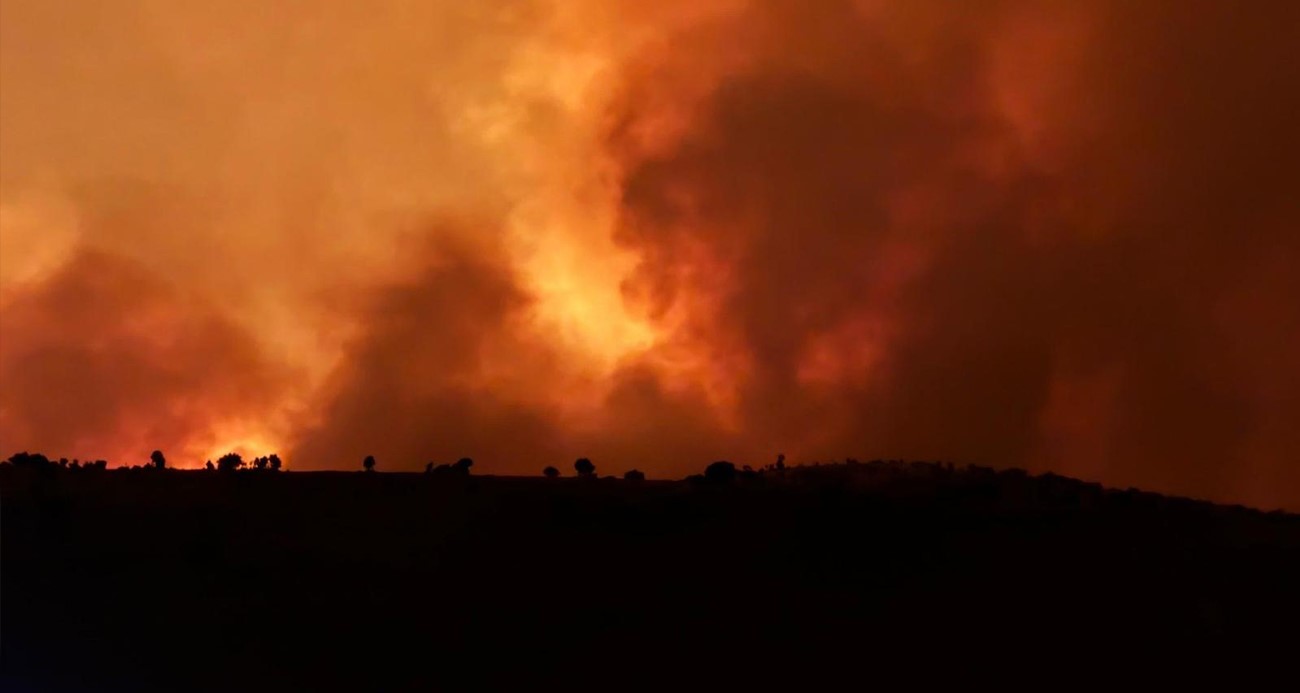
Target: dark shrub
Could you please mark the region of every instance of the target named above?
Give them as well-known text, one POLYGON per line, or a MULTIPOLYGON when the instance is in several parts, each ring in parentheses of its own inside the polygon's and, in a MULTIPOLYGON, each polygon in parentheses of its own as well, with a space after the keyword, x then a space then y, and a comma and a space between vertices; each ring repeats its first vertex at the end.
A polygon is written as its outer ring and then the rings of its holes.
POLYGON ((726 461, 716 461, 707 467, 704 474, 705 480, 714 483, 724 484, 732 482, 735 479, 737 472, 734 464, 726 461))
POLYGON ((224 455, 217 461, 217 470, 225 472, 233 472, 243 467, 244 463, 241 456, 237 453, 232 452, 224 455))

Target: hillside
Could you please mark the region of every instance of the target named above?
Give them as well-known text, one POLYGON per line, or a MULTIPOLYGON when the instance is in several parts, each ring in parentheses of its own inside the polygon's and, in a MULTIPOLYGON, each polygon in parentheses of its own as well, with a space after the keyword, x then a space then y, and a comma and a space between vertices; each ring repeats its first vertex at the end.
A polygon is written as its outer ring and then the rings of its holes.
POLYGON ((1060 477, 938 465, 877 462, 706 475, 678 482, 379 473, 203 472, 160 470, 80 471, 0 467, 3 541, 3 666, 7 690, 388 690, 440 688, 468 678, 487 688, 570 682, 593 684, 616 672, 625 689, 657 681, 755 683, 830 681, 866 668, 922 678, 953 673, 924 663, 968 661, 990 666, 1009 655, 1041 661, 1105 651, 1107 662, 1189 658, 1191 652, 1265 648, 1300 618, 1300 517, 1099 487, 1060 477))

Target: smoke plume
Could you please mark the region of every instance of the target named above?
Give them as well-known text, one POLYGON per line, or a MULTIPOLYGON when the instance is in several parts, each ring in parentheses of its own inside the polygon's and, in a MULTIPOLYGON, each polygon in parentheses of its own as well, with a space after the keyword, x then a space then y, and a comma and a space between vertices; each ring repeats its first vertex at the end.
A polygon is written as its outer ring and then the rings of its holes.
POLYGON ((719 458, 764 465, 779 451, 793 460, 889 456, 1015 466, 1231 502, 1300 509, 1300 195, 1300 71, 1291 53, 1300 41, 1300 10, 1285 4, 997 1, 964 7, 942 2, 697 2, 271 3, 255 15, 223 3, 97 3, 7 0, 0 8, 0 449, 140 458, 155 446, 184 450, 189 465, 229 448, 284 452, 291 469, 348 468, 373 453, 385 469, 414 469, 471 455, 486 472, 526 473, 588 455, 603 473, 637 467, 657 476, 681 476, 719 458))

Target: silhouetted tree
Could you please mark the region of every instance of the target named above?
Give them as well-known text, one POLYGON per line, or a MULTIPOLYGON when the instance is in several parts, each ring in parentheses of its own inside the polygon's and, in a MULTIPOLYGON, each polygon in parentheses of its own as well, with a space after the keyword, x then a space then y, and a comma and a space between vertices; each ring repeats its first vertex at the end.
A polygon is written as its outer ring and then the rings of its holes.
POLYGON ((467 475, 470 473, 470 469, 474 464, 472 458, 464 457, 459 459, 459 460, 451 466, 453 470, 461 474, 467 475))
POLYGON ((268 459, 271 471, 276 472, 280 471, 282 466, 282 461, 277 454, 271 454, 268 459))
POLYGON ((785 470, 785 454, 778 454, 777 460, 775 468, 779 471, 785 470))
POLYGON ((726 461, 717 461, 707 466, 704 475, 706 481, 714 483, 729 483, 735 479, 736 475, 736 469, 734 464, 726 461))
POLYGON ((81 466, 79 459, 74 459, 69 467, 72 470, 80 470, 81 466))
POLYGON ((25 451, 13 454, 7 461, 16 467, 41 468, 46 468, 52 466, 51 462, 45 455, 38 453, 29 453, 25 451))
POLYGON ((580 477, 593 477, 595 474, 595 465, 586 457, 575 460, 574 466, 575 470, 580 477))
POLYGON ((243 459, 238 453, 230 452, 219 458, 217 464, 217 470, 224 472, 233 472, 243 467, 244 463, 243 459))
POLYGON ((553 479, 559 477, 560 473, 556 467, 552 466, 548 466, 544 468, 543 473, 544 476, 549 479, 553 479))
POLYGON ((376 461, 374 457, 369 455, 364 458, 363 463, 363 467, 366 472, 373 472, 376 465, 376 461))
POLYGON ((212 460, 208 460, 206 463, 205 467, 207 471, 212 471, 216 468, 215 467, 212 460))
POLYGON ((434 469, 434 462, 431 461, 426 464, 424 471, 427 474, 431 474, 434 469))
POLYGON ((644 473, 635 469, 624 472, 623 479, 629 481, 644 481, 645 477, 644 473))
POLYGON ((159 450, 154 450, 150 456, 151 465, 156 469, 164 469, 166 465, 165 455, 159 450))

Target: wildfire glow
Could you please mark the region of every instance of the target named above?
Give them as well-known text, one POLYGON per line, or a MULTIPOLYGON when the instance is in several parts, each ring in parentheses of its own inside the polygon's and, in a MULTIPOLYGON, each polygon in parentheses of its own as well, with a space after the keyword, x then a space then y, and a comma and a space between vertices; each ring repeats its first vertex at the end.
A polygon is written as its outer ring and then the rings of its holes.
POLYGON ((1295 10, 1284 2, 1242 13, 1226 0, 1188 12, 1178 2, 952 3, 569 0, 222 2, 4 0, 0 5, 0 455, 23 449, 137 465, 159 447, 176 466, 198 466, 231 450, 249 457, 277 452, 295 469, 351 467, 371 453, 389 470, 474 455, 481 469, 521 474, 582 455, 676 476, 725 455, 739 462, 871 455, 978 460, 1262 505, 1300 506, 1297 326, 1295 175, 1277 163, 1300 158, 1291 36, 1295 10))

